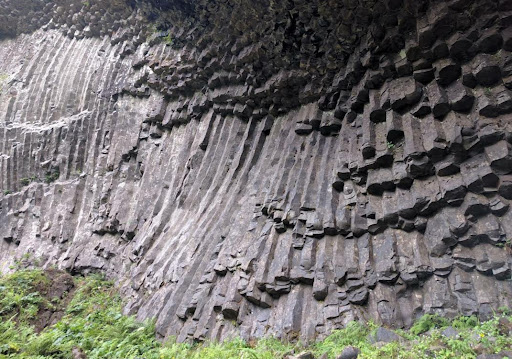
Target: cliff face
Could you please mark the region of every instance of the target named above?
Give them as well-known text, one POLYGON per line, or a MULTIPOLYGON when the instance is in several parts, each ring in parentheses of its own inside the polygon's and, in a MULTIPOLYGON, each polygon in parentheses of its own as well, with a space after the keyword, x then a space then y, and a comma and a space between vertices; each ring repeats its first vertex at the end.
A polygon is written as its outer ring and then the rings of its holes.
POLYGON ((311 340, 356 319, 372 319, 394 327, 406 326, 424 312, 489 316, 496 307, 512 305, 511 267, 512 201, 512 4, 509 0, 437 1, 190 1, 164 2, 0 0, 0 269, 5 271, 17 260, 40 266, 54 265, 75 272, 100 271, 117 280, 127 301, 126 310, 142 319, 156 316, 160 336, 177 336, 179 340, 273 335, 311 340))

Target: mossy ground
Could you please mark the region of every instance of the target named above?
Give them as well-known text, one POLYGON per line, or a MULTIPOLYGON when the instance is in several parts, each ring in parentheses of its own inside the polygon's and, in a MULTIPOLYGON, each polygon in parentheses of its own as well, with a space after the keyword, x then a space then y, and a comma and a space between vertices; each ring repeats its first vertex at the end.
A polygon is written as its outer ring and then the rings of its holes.
POLYGON ((347 328, 334 332, 324 340, 308 347, 290 343, 284 343, 274 339, 263 339, 250 344, 239 339, 221 343, 206 343, 193 345, 169 341, 162 343, 155 339, 155 330, 153 321, 139 323, 132 317, 121 315, 122 302, 112 283, 97 276, 73 279, 76 289, 70 290, 66 301, 60 292, 59 298, 51 298, 52 292, 43 288, 51 285, 52 277, 49 271, 23 270, 0 278, 0 358, 72 358, 78 354, 87 358, 143 358, 147 359, 168 358, 195 358, 199 359, 240 358, 284 358, 294 353, 309 351, 319 357, 325 353, 331 359, 340 354, 345 346, 352 345, 361 349, 361 358, 474 358, 480 353, 495 353, 512 349, 512 339, 509 334, 510 328, 503 328, 503 323, 512 318, 505 308, 491 320, 482 323, 476 317, 459 317, 452 321, 432 315, 423 316, 409 331, 396 331, 405 339, 400 343, 391 343, 383 345, 371 345, 366 338, 377 327, 372 324, 351 323, 347 328), (56 310, 59 306, 66 305, 58 321, 39 332, 35 329, 34 318, 50 309, 56 310), (440 334, 444 328, 451 325, 458 331, 459 337, 450 339, 440 334))

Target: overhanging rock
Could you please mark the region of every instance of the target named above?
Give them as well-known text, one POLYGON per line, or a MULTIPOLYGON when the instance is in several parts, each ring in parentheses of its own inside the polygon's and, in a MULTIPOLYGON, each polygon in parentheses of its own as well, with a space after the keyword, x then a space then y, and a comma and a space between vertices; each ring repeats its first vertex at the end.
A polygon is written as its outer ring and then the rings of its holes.
POLYGON ((270 335, 307 340, 321 337, 355 319, 370 319, 395 327, 409 326, 422 313, 478 315, 484 319, 500 306, 511 306, 512 168, 512 3, 507 0, 400 1, 244 1, 144 1, 0 0, 0 269, 4 271, 17 260, 39 266, 55 265, 79 273, 100 271, 117 280, 127 301, 126 311, 143 318, 157 317, 157 332, 161 337, 176 336, 180 340, 222 339, 235 335, 251 338, 270 335))

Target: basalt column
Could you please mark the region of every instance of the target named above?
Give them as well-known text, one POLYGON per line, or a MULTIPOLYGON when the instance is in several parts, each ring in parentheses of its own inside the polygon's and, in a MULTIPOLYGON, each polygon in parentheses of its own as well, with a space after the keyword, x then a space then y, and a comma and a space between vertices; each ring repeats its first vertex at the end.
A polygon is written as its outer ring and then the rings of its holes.
POLYGON ((179 341, 270 336, 307 340, 317 339, 353 320, 372 320, 392 327, 406 327, 424 313, 477 315, 486 319, 500 306, 512 306, 512 63, 512 0, 396 0, 276 1, 216 0, 144 1, 0 0, 0 271, 13 266, 59 267, 74 273, 101 272, 116 280, 126 301, 126 311, 142 319, 156 317, 159 337, 177 336, 179 341))

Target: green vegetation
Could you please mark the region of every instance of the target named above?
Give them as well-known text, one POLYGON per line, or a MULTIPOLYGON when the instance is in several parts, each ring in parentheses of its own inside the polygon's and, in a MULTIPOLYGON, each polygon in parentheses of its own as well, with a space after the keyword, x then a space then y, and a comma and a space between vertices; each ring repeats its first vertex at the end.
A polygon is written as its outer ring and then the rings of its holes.
POLYGON ((495 246, 502 248, 504 248, 510 251, 512 250, 512 240, 509 238, 507 238, 504 242, 496 243, 495 246))
POLYGON ((411 334, 416 335, 422 334, 434 328, 440 328, 449 326, 449 321, 446 319, 438 315, 434 315, 426 314, 419 319, 411 328, 410 331, 411 334))
MULTIPOLYGON (((49 282, 41 271, 21 271, 0 279, 0 317, 4 325, 10 326, 4 319, 15 320, 19 323, 25 323, 27 319, 36 315, 40 306, 43 304, 43 298, 37 290, 37 286, 43 286, 49 282)), ((0 323, 0 328, 3 326, 0 323)), ((0 343, 3 344, 0 338, 0 343)))
POLYGON ((60 176, 60 172, 58 169, 47 173, 45 177, 45 183, 49 183, 48 184, 56 181, 60 176))
POLYGON ((156 36, 159 40, 160 41, 162 41, 168 45, 171 46, 174 44, 174 40, 169 30, 168 29, 167 31, 163 30, 166 26, 162 24, 156 25, 158 24, 153 24, 152 26, 147 28, 146 32, 147 36, 147 42, 152 36, 156 36), (164 32, 168 32, 166 36, 162 35, 166 33, 164 32))
POLYGON ((4 195, 8 195, 12 193, 12 191, 10 190, 5 190, 3 191, 4 195))
MULTIPOLYGON (((48 184, 56 181, 60 176, 60 172, 57 168, 56 170, 50 171, 46 173, 44 180, 44 182, 48 184)), ((20 183, 22 186, 26 186, 33 182, 41 181, 40 180, 40 178, 34 175, 33 175, 29 177, 25 177, 20 179, 20 183)))
POLYGON ((164 37, 163 36, 163 41, 170 46, 172 46, 174 41, 170 33, 169 34, 164 37))
POLYGON ((30 178, 22 178, 20 179, 20 183, 22 186, 26 186, 30 184, 31 182, 30 178))
POLYGON ((31 176, 29 177, 25 177, 20 179, 20 183, 22 186, 26 186, 30 184, 30 183, 38 180, 39 179, 35 176, 31 176))
POLYGON ((258 358, 265 359, 284 358, 291 353, 310 351, 318 357, 326 353, 328 358, 334 358, 342 352, 343 348, 350 345, 358 347, 361 351, 360 358, 475 358, 478 353, 495 353, 512 348, 512 339, 509 334, 510 309, 500 308, 493 319, 482 323, 475 317, 458 317, 451 321, 436 315, 426 315, 419 319, 409 331, 395 331, 404 338, 403 342, 380 345, 369 344, 367 338, 377 327, 373 324, 350 323, 345 329, 336 331, 322 341, 305 348, 299 344, 284 343, 275 339, 264 339, 251 343, 236 339, 222 343, 189 344, 177 343, 174 339, 162 344, 156 340, 154 322, 150 321, 139 323, 132 317, 121 315, 122 303, 112 283, 96 275, 85 278, 74 278, 77 290, 69 293, 65 306, 60 298, 50 298, 44 288, 52 284, 51 271, 22 270, 12 274, 0 277, 0 358, 30 358, 34 359, 53 358, 73 358, 73 352, 83 352, 87 358, 140 358, 149 359, 174 358, 219 359, 258 358), (63 317, 54 325, 46 328, 38 333, 32 324, 34 317, 44 309, 53 308, 60 305, 64 308, 63 317), (450 325, 458 331, 457 337, 447 338, 441 332, 450 325))
POLYGON ((39 181, 39 178, 37 176, 33 175, 32 176, 23 178, 20 179, 20 183, 22 186, 26 186, 33 182, 39 181))

